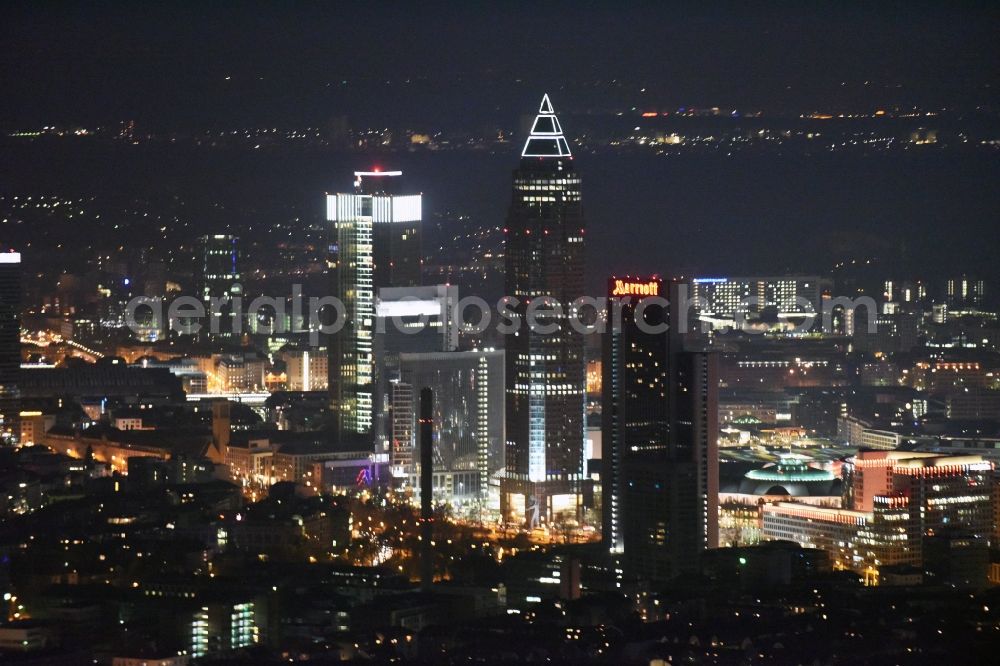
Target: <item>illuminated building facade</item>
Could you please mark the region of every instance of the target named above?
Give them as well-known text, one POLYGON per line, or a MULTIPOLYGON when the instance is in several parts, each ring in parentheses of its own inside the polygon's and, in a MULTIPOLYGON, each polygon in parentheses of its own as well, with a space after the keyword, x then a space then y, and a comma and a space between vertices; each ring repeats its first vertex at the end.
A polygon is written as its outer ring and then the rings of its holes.
POLYGON ((761 539, 760 520, 760 505, 776 502, 790 501, 817 506, 840 508, 842 501, 840 481, 832 472, 811 466, 809 457, 798 454, 786 453, 778 455, 778 461, 747 472, 739 482, 720 487, 719 502, 719 542, 725 545, 748 545, 757 543, 761 539))
POLYGON ((255 622, 255 605, 253 601, 233 602, 220 602, 212 601, 192 612, 189 626, 190 634, 190 653, 192 657, 198 658, 251 647, 259 642, 259 629, 255 622))
POLYGON ((986 368, 979 361, 917 361, 911 373, 911 385, 915 388, 937 394, 947 394, 987 388, 986 368))
POLYGON ((414 387, 409 383, 397 379, 389 382, 390 457, 390 468, 394 478, 407 481, 416 474, 415 460, 416 424, 416 404, 414 398, 414 387))
POLYGON ((911 281, 885 280, 883 284, 883 296, 887 302, 893 302, 912 303, 922 301, 927 298, 927 288, 925 284, 919 280, 911 281))
POLYGON ((818 548, 828 552, 834 568, 853 570, 866 576, 869 583, 876 583, 878 567, 899 564, 920 564, 919 535, 913 532, 908 502, 903 496, 890 497, 882 496, 872 512, 866 512, 789 502, 762 505, 761 511, 762 534, 764 539, 794 541, 805 547, 818 548))
POLYGON ((199 297, 206 301, 213 297, 226 297, 240 294, 237 284, 240 280, 238 238, 231 235, 206 235, 198 238, 198 257, 197 276, 199 297))
POLYGON ((454 314, 458 300, 458 288, 453 285, 429 285, 412 287, 392 287, 379 289, 376 304, 374 350, 376 382, 374 423, 372 431, 377 450, 390 450, 391 431, 390 414, 393 388, 389 385, 400 377, 400 354, 426 353, 454 351, 458 348, 459 328, 454 314))
POLYGON ((17 442, 20 432, 19 418, 20 407, 19 379, 21 358, 20 345, 21 275, 21 257, 19 253, 7 252, 0 254, 0 442, 17 442))
POLYGON ((332 292, 343 305, 344 324, 331 338, 329 349, 329 387, 332 410, 337 416, 340 433, 371 434, 376 405, 375 398, 376 363, 374 345, 376 296, 380 288, 414 286, 420 283, 422 194, 402 194, 401 171, 355 172, 354 192, 327 194, 327 218, 332 224, 328 261, 332 292))
POLYGON ((584 221, 581 203, 580 177, 575 172, 569 147, 549 99, 545 96, 523 149, 520 166, 513 176, 513 196, 506 223, 505 294, 517 300, 515 311, 523 322, 515 333, 506 336, 506 467, 501 483, 501 510, 506 519, 532 526, 562 518, 579 519, 589 488, 583 469, 585 394, 586 387, 583 333, 572 328, 567 318, 544 314, 548 309, 542 300, 535 304, 538 324, 555 329, 550 332, 532 331, 524 320, 530 300, 551 297, 568 313, 574 300, 584 295, 584 221))
POLYGON ((329 369, 328 364, 329 358, 325 349, 316 351, 304 350, 294 350, 284 351, 281 355, 286 364, 287 384, 287 391, 321 391, 327 389, 329 369))
POLYGON ((862 511, 873 511, 875 497, 892 492, 892 470, 898 462, 908 459, 933 458, 939 457, 932 453, 909 452, 889 450, 864 450, 846 459, 840 468, 843 480, 842 503, 845 508, 862 511))
POLYGON ((957 278, 951 278, 946 281, 946 293, 947 301, 951 306, 968 307, 975 307, 982 306, 985 298, 985 282, 980 279, 975 279, 964 276, 957 278))
POLYGON ((766 309, 773 309, 779 318, 785 315, 797 315, 821 312, 821 298, 825 286, 819 276, 778 276, 774 277, 728 277, 696 278, 691 281, 690 298, 700 317, 710 321, 719 320, 720 325, 739 319, 745 320, 758 315, 766 309))
POLYGON ((880 567, 898 564, 922 565, 924 541, 943 535, 959 534, 964 538, 985 542, 990 538, 992 527, 993 464, 977 456, 952 456, 903 452, 863 452, 844 465, 844 508, 839 509, 786 502, 764 505, 761 510, 762 533, 765 539, 785 539, 829 551, 835 567, 854 570, 863 574, 869 583, 877 583, 880 567))
POLYGON ((935 457, 915 457, 900 461, 892 468, 892 487, 894 492, 901 493, 910 498, 920 535, 933 536, 948 530, 959 529, 976 537, 988 538, 992 530, 992 479, 993 464, 978 456, 939 456, 935 457))

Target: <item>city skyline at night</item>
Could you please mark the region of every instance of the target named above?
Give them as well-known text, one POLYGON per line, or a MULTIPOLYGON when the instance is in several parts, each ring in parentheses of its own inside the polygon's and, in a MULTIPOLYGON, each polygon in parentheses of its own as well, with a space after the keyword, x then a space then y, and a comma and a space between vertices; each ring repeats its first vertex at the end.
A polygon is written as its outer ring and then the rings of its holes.
POLYGON ((0 664, 143 666, 294 663, 869 664, 993 663, 1000 636, 1000 193, 997 7, 988 3, 845 3, 838 6, 555 2, 376 4, 10 3, 0 31, 0 423, 0 664))

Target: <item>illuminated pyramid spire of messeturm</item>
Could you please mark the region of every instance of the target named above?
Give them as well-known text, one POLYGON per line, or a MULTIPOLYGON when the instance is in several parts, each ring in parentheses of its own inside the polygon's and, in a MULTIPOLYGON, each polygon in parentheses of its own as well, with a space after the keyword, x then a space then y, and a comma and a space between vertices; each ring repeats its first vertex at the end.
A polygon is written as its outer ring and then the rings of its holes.
POLYGON ((522 158, 571 158, 571 153, 558 119, 555 114, 549 97, 546 93, 542 99, 538 114, 535 119, 529 136, 522 151, 522 158))

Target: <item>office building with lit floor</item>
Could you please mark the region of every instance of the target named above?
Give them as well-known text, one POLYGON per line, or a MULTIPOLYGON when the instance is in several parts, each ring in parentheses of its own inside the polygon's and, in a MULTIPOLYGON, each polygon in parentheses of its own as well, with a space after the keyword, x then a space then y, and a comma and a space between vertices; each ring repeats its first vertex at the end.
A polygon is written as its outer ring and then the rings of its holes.
POLYGON ((665 283, 657 277, 612 277, 609 281, 607 318, 612 323, 604 338, 602 391, 603 465, 602 487, 604 543, 610 555, 621 564, 622 575, 662 581, 697 569, 698 553, 718 544, 718 370, 716 354, 684 349, 687 336, 681 331, 679 290, 686 285, 678 282, 665 283))
POLYGON ((845 470, 844 508, 839 509, 788 502, 763 505, 760 511, 763 538, 793 540, 804 546, 821 548, 830 552, 834 568, 851 569, 863 574, 868 583, 877 583, 879 568, 897 564, 921 566, 924 562, 924 546, 928 539, 954 535, 985 542, 990 538, 992 529, 993 464, 978 456, 956 456, 897 453, 890 457, 883 452, 862 452, 845 470), (861 467, 865 472, 859 474, 858 462, 865 460, 868 455, 872 464, 861 467))
POLYGON ((328 265, 332 293, 343 305, 343 324, 329 341, 329 385, 331 408, 336 417, 342 438, 350 434, 371 435, 375 415, 376 365, 374 344, 377 294, 382 287, 413 287, 420 284, 422 197, 420 193, 405 193, 401 171, 374 171, 355 171, 354 191, 327 194, 327 219, 331 224, 328 265))
POLYGON ((522 318, 517 331, 506 336, 506 465, 501 484, 501 510, 505 520, 531 527, 557 522, 579 521, 585 504, 592 503, 592 484, 584 477, 585 379, 584 334, 571 326, 567 318, 541 314, 548 309, 540 300, 538 323, 555 328, 549 333, 528 326, 525 319, 530 301, 550 297, 567 313, 576 299, 584 295, 584 220, 581 202, 581 178, 576 172, 567 140, 546 94, 522 151, 520 165, 513 176, 513 194, 505 229, 505 295, 516 300, 515 313, 522 318))

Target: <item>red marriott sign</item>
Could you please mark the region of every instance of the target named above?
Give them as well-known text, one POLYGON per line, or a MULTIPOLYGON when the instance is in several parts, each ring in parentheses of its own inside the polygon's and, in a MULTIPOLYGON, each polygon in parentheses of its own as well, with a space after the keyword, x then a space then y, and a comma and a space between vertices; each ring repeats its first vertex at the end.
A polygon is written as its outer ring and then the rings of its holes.
POLYGON ((661 289, 661 280, 657 278, 639 279, 633 279, 629 278, 625 279, 612 278, 609 282, 610 295, 615 297, 626 296, 659 296, 661 289))

